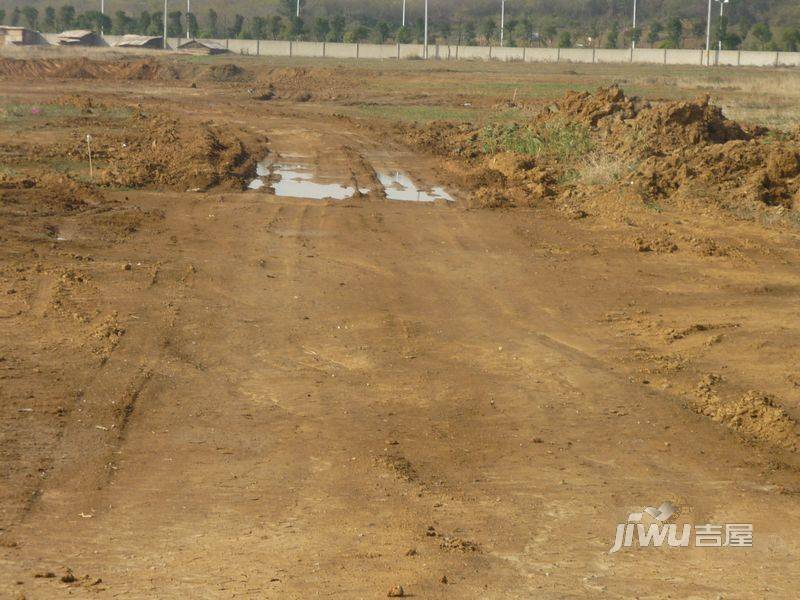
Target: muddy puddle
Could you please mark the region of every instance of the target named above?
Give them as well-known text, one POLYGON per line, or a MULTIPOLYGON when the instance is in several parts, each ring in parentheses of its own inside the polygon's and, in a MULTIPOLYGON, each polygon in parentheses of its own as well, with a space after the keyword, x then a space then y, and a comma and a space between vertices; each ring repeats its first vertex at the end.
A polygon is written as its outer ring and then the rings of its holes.
POLYGON ((322 174, 311 164, 297 159, 302 158, 294 156, 292 161, 283 162, 268 160, 258 163, 255 179, 248 184, 249 190, 270 189, 276 196, 306 199, 329 200, 343 200, 351 198, 358 192, 363 195, 382 189, 387 199, 399 201, 430 202, 441 200, 451 202, 455 200, 441 186, 425 187, 420 186, 404 171, 393 169, 376 170, 376 175, 381 187, 375 191, 373 187, 356 187, 341 181, 341 177, 322 174))
POLYGON ((435 186, 428 189, 424 189, 417 186, 414 182, 406 173, 399 171, 394 171, 390 172, 378 172, 378 178, 384 189, 387 199, 392 200, 407 201, 430 202, 438 200, 444 200, 450 202, 455 200, 440 186, 435 186))

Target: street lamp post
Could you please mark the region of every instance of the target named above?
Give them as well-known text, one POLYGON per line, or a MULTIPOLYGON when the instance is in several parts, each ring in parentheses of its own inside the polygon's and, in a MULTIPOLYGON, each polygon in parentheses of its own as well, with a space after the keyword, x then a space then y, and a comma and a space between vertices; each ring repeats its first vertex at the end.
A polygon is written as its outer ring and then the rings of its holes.
POLYGON ((632 50, 635 49, 636 40, 635 39, 636 22, 637 0, 634 0, 633 3, 632 29, 631 35, 632 39, 632 44, 631 46, 632 50))
POLYGON ((164 0, 163 24, 163 48, 167 50, 167 34, 168 36, 167 23, 168 0, 164 0))
POLYGON ((186 39, 190 39, 190 19, 189 15, 191 14, 191 0, 187 0, 186 24, 186 39))
POLYGON ((712 0, 708 0, 708 9, 707 24, 706 47, 706 63, 709 64, 710 40, 711 15, 712 0))
POLYGON ((425 0, 424 19, 424 58, 427 59, 428 57, 428 0, 425 0))
POLYGON ((501 0, 501 20, 500 29, 501 27, 500 36, 500 47, 504 46, 504 26, 505 4, 505 0, 501 0))
MULTIPOLYGON (((729 2, 729 0, 717 0, 720 4, 720 27, 721 27, 723 15, 723 11, 724 5, 725 4, 729 2)), ((721 36, 718 35, 718 51, 719 53, 722 49, 721 42, 721 36)))

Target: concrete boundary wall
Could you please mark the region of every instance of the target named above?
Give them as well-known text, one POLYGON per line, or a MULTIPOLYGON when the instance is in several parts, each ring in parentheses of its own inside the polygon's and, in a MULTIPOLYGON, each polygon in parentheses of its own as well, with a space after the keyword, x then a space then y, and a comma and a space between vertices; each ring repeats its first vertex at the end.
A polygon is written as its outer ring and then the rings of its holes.
POLYGON ((559 50, 557 58, 562 62, 589 63, 595 62, 595 50, 591 48, 565 48, 559 50))
MULTIPOLYGON (((430 44, 426 50, 423 44, 378 44, 282 41, 276 40, 210 39, 236 54, 258 56, 294 56, 311 58, 376 59, 483 60, 596 64, 600 63, 617 64, 631 63, 646 64, 770 67, 800 67, 800 52, 714 50, 707 52, 703 50, 638 48, 633 49, 569 48, 534 48, 440 45, 430 44)), ((42 45, 58 45, 58 34, 41 34, 40 41, 42 45)), ((104 35, 99 45, 113 46, 122 36, 104 35)), ((168 38, 168 49, 175 50, 186 38, 168 38)))
POLYGON ((778 52, 777 65, 780 66, 789 66, 800 67, 800 52, 778 52))
POLYGON ((740 61, 740 65, 749 66, 774 66, 778 63, 779 53, 775 52, 765 52, 750 51, 746 52, 741 52, 740 61))
POLYGON ((556 48, 525 48, 525 62, 558 62, 560 55, 560 50, 556 48))

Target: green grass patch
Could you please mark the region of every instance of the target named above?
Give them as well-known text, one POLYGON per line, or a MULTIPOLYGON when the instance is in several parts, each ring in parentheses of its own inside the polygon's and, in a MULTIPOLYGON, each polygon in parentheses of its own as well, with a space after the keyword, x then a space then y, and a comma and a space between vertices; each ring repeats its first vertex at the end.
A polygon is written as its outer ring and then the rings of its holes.
POLYGON ((592 149, 588 128, 580 124, 555 119, 537 127, 518 124, 491 124, 484 127, 479 134, 484 153, 493 154, 503 151, 553 159, 561 161, 575 159, 584 155, 592 149))
POLYGON ((107 108, 103 107, 92 108, 91 112, 85 112, 76 106, 56 104, 21 104, 11 103, 0 106, 0 121, 12 122, 16 124, 23 123, 34 123, 39 120, 76 119, 92 120, 97 119, 109 119, 120 120, 130 117, 132 113, 131 108, 116 106, 107 108))
POLYGON ((64 105, 42 104, 4 104, 0 113, 4 119, 15 120, 46 118, 55 118, 76 117, 81 115, 80 109, 76 107, 64 105))

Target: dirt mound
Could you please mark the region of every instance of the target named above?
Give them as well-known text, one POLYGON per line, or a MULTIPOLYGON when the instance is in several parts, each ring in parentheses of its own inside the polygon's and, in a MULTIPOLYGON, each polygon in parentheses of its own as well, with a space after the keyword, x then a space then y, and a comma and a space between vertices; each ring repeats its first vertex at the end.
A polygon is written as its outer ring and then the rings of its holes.
POLYGON ((706 375, 697 387, 692 407, 696 412, 705 415, 748 438, 771 444, 794 451, 800 449, 797 423, 790 417, 773 396, 750 390, 740 397, 730 400, 722 400, 717 389, 722 380, 716 375, 706 375))
POLYGON ((218 65, 212 65, 209 69, 208 74, 208 78, 213 81, 222 82, 239 82, 248 80, 252 78, 252 75, 242 68, 232 63, 225 63, 218 65))
POLYGON ((354 90, 358 90, 360 82, 358 76, 354 76, 353 71, 342 67, 330 68, 298 67, 276 68, 270 67, 255 70, 255 79, 258 84, 273 90, 278 98, 304 102, 311 98, 328 100, 339 99, 353 95, 354 90))
POLYGON ((1 58, 0 63, 0 76, 7 77, 82 79, 162 80, 178 79, 181 75, 176 67, 165 64, 153 58, 111 61, 96 61, 86 58, 64 59, 21 59, 1 58))
POLYGON ((249 173, 253 172, 256 158, 238 137, 209 123, 188 124, 166 115, 137 113, 133 116, 123 139, 109 142, 99 150, 110 165, 101 173, 100 180, 104 185, 139 188, 150 187, 169 187, 175 189, 205 189, 220 185, 243 189, 249 173))
POLYGON ((765 210, 794 210, 800 200, 800 141, 797 136, 773 135, 763 128, 746 126, 725 117, 721 107, 711 104, 708 97, 653 105, 640 99, 627 97, 619 87, 611 86, 592 93, 571 91, 527 122, 480 126, 440 122, 400 129, 408 142, 417 147, 469 163, 466 185, 474 190, 474 205, 489 207, 533 205, 556 196, 561 207, 569 205, 569 214, 606 213, 620 219, 623 213, 669 204, 696 213, 720 211, 740 217, 754 218, 765 210))
POLYGON ((613 116, 620 119, 629 119, 634 118, 641 107, 650 105, 644 104, 637 98, 628 98, 618 86, 613 85, 606 88, 600 88, 594 93, 573 91, 569 91, 560 99, 550 105, 540 118, 548 119, 555 115, 561 118, 595 127, 601 119, 613 116))
POLYGON ((615 131, 611 133, 622 138, 620 145, 645 144, 637 150, 651 153, 672 151, 690 146, 710 144, 720 144, 735 140, 748 140, 755 136, 753 132, 748 131, 738 123, 726 118, 719 106, 711 105, 709 96, 705 96, 688 102, 673 102, 640 111, 631 124, 636 132, 636 136, 630 136, 628 131, 615 131))
POLYGON ((470 124, 452 123, 444 121, 437 121, 429 124, 425 127, 414 127, 398 126, 395 131, 401 135, 412 145, 436 154, 457 158, 472 159, 478 158, 484 154, 480 144, 479 129, 470 124))

